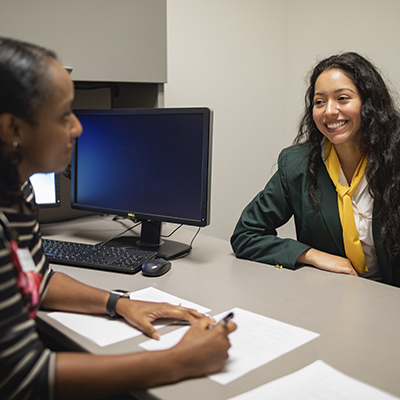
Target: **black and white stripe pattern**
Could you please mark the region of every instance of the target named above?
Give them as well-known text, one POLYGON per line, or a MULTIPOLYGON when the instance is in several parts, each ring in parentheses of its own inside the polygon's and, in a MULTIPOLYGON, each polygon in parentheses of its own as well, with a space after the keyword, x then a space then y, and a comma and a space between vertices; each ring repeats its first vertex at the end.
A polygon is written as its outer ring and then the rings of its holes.
POLYGON ((9 241, 11 237, 17 241, 19 247, 29 249, 36 266, 36 272, 43 275, 40 293, 42 299, 51 275, 48 263, 42 249, 37 215, 32 207, 34 201, 30 185, 26 185, 30 189, 25 192, 30 202, 23 205, 26 213, 19 213, 12 209, 0 209, 0 399, 43 399, 52 398, 54 381, 55 354, 45 348, 37 333, 35 321, 29 318, 29 314, 23 297, 17 289, 17 269, 12 265, 9 241))

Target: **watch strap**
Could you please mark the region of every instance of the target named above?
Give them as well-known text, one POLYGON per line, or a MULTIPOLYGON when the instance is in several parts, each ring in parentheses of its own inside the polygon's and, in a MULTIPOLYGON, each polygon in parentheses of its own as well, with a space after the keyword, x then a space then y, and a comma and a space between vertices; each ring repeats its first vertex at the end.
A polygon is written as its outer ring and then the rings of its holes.
POLYGON ((107 314, 112 318, 117 318, 119 317, 115 309, 117 301, 122 297, 128 297, 129 293, 130 292, 118 291, 114 291, 114 290, 110 292, 110 295, 106 306, 107 314))

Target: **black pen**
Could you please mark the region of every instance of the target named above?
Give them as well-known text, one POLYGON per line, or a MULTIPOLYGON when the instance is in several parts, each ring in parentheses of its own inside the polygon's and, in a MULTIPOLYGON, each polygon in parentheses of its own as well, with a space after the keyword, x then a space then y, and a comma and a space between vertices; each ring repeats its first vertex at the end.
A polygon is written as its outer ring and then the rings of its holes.
MULTIPOLYGON (((215 326, 220 324, 229 322, 234 316, 234 312, 230 312, 223 318, 219 321, 214 324, 208 326, 208 329, 212 329, 215 326)), ((184 326, 187 325, 191 325, 191 323, 190 322, 186 320, 185 320, 182 319, 171 322, 170 324, 167 325, 180 325, 184 326)))
POLYGON ((220 325, 221 324, 225 324, 234 318, 234 314, 233 312, 229 312, 227 315, 217 322, 215 324, 211 325, 208 326, 208 329, 212 329, 216 326, 220 325))

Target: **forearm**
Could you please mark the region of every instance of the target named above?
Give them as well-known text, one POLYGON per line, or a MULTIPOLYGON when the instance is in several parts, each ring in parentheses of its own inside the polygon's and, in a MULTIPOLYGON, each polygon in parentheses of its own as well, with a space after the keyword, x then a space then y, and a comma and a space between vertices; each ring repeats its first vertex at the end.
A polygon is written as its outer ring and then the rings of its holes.
POLYGON ((111 356, 96 356, 87 354, 67 353, 58 353, 56 364, 56 385, 55 389, 56 399, 88 399, 96 399, 130 391, 137 388, 147 388, 181 380, 184 376, 183 366, 177 360, 173 349, 164 351, 142 352, 125 355, 111 356))
MULTIPOLYGON (((109 292, 86 285, 73 279, 68 276, 61 273, 56 273, 50 280, 45 298, 42 304, 46 309, 92 314, 107 314, 107 303, 110 296, 109 292)), ((155 339, 159 339, 159 333, 154 327, 152 322, 161 318, 184 319, 190 322, 194 322, 204 316, 195 310, 190 309, 165 303, 159 303, 140 301, 133 301, 127 298, 120 297, 115 306, 115 310, 118 315, 122 317, 130 324, 140 330, 147 335, 155 339)))
POLYGON ((242 238, 236 236, 235 241, 232 241, 232 247, 237 257, 241 258, 272 265, 279 264, 291 269, 295 269, 297 256, 310 247, 293 239, 281 238, 273 235, 257 234, 248 233, 247 235, 242 238))
MULTIPOLYGON (((58 353, 56 360, 56 376, 55 391, 57 399, 84 398, 101 398, 129 391, 138 388, 147 388, 178 381, 182 379, 211 373, 222 369, 228 355, 229 342, 227 335, 237 327, 231 322, 211 329, 207 329, 212 322, 210 318, 201 316, 197 311, 164 303, 152 303, 121 299, 117 302, 116 311, 130 323, 152 337, 160 336, 150 322, 162 317, 167 318, 186 319, 192 322, 192 326, 179 344, 172 349, 156 352, 142 352, 124 355, 110 356, 98 356, 75 353, 58 353)), ((109 296, 108 292, 85 285, 65 275, 58 273, 52 277, 43 305, 48 308, 96 314, 104 314, 109 296)))
POLYGON ((109 296, 109 292, 86 285, 62 273, 58 272, 53 275, 50 281, 46 295, 42 304, 44 308, 56 310, 96 314, 106 314, 106 306, 109 296))
POLYGON ((300 255, 297 260, 297 263, 309 265, 314 266, 318 266, 315 264, 318 264, 317 259, 318 261, 318 253, 319 251, 312 248, 311 248, 307 250, 300 255))
MULTIPOLYGON (((71 353, 58 353, 56 361, 56 399, 100 398, 110 395, 126 392, 135 388, 142 388, 155 386, 182 379, 184 371, 175 355, 176 351, 172 350, 157 352, 142 352, 124 355, 112 356, 96 356, 87 354, 71 353)), ((50 309, 96 314, 106 314, 106 306, 109 296, 109 292, 86 285, 62 273, 55 273, 49 283, 49 287, 44 301, 43 306, 50 309)), ((124 304, 121 299, 117 304, 117 313, 120 303, 124 304)), ((125 303, 131 303, 127 299, 125 303)))
POLYGON ((259 193, 244 209, 232 235, 231 240, 232 247, 237 257, 273 265, 280 264, 288 268, 295 269, 297 257, 309 247, 299 241, 289 238, 281 238, 277 236, 277 229, 287 223, 294 213, 294 209, 286 194, 287 190, 282 179, 282 174, 279 170, 270 180, 264 190, 259 193))
POLYGON ((86 354, 66 353, 58 354, 56 364, 56 399, 85 398, 95 399, 126 392, 139 388, 148 388, 178 381, 183 379, 212 373, 220 370, 224 367, 228 354, 229 345, 228 334, 236 330, 236 325, 231 322, 208 329, 210 322, 208 318, 204 318, 194 323, 179 344, 168 350, 160 351, 142 352, 124 355, 110 356, 95 356, 86 354))

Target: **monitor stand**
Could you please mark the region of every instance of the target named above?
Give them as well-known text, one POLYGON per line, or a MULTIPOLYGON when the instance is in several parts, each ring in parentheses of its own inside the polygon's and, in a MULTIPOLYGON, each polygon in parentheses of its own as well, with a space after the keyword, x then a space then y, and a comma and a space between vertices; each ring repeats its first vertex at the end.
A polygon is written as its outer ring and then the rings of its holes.
POLYGON ((165 240, 161 238, 161 221, 146 220, 142 222, 141 237, 129 236, 123 236, 113 239, 107 243, 108 246, 133 247, 142 250, 154 251, 158 253, 158 257, 170 260, 185 256, 190 252, 191 248, 189 245, 175 241, 165 240))

